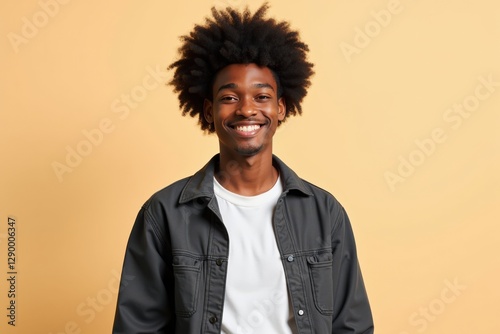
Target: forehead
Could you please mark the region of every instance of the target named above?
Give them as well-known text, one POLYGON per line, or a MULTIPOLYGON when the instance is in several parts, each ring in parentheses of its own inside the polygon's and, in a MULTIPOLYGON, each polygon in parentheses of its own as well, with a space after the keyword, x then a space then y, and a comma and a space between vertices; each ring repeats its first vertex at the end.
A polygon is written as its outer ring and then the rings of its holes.
POLYGON ((252 86, 256 84, 270 84, 276 92, 277 88, 277 84, 272 71, 267 67, 261 67, 255 64, 251 63, 249 64, 231 64, 221 69, 216 75, 214 79, 213 89, 215 93, 221 86, 229 84, 235 84, 239 87, 252 86))

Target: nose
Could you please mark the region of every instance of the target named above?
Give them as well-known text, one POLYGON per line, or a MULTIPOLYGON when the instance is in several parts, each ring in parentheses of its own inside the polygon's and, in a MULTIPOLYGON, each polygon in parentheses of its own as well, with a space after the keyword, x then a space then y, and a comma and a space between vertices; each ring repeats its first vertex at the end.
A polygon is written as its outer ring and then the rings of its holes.
POLYGON ((241 99, 237 109, 236 114, 240 115, 247 118, 256 115, 257 111, 252 98, 244 98, 242 99, 241 99))

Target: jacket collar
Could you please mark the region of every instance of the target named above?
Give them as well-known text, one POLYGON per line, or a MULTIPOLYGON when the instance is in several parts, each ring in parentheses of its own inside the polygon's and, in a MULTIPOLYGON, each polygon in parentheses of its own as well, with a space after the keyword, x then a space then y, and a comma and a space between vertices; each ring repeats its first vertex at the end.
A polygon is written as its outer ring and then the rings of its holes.
MULTIPOLYGON (((219 163, 219 154, 215 154, 207 164, 190 178, 181 193, 179 203, 185 203, 200 197, 211 198, 214 196, 214 192, 213 179, 216 165, 219 163)), ((282 161, 273 154, 273 165, 279 170, 281 179, 283 184, 284 193, 287 193, 295 189, 305 195, 312 196, 312 194, 302 179, 282 161)))

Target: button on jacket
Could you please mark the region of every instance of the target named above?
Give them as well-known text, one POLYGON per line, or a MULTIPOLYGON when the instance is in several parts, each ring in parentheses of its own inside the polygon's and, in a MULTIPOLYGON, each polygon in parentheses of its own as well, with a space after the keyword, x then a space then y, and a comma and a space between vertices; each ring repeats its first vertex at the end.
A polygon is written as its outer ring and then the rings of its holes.
MULTIPOLYGON (((131 232, 126 252, 113 330, 113 334, 154 333, 191 334, 220 334, 223 315, 225 286, 230 241, 219 211, 213 188, 214 170, 220 158, 217 154, 202 169, 192 176, 176 182, 153 195, 142 207, 131 232)), ((301 179, 277 157, 273 155, 273 164, 279 170, 284 190, 277 203, 273 217, 273 225, 278 248, 280 252, 295 321, 300 334, 368 334, 373 333, 373 320, 357 258, 354 238, 349 220, 343 208, 331 194, 301 179)), ((229 173, 220 176, 232 177, 229 173)))

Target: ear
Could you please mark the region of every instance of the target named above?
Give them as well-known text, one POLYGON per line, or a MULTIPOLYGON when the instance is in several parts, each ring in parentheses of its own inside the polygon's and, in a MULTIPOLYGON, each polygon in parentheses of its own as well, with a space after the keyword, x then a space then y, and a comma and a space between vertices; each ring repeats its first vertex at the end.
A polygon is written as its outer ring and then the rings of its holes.
POLYGON ((204 116, 205 120, 210 124, 214 122, 213 117, 213 102, 205 98, 203 108, 204 116))
POLYGON ((286 103, 284 98, 282 96, 278 101, 278 119, 280 122, 284 120, 286 115, 286 103))

